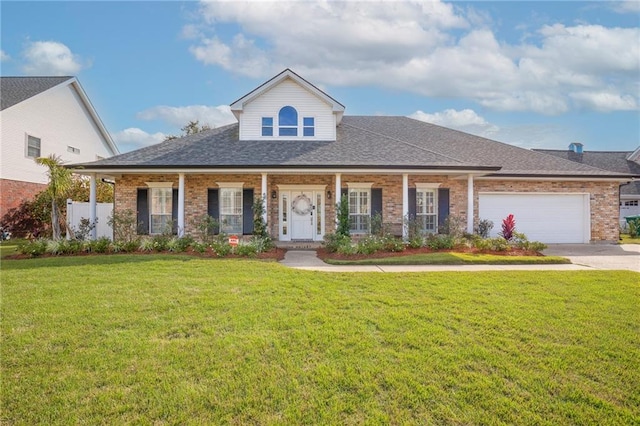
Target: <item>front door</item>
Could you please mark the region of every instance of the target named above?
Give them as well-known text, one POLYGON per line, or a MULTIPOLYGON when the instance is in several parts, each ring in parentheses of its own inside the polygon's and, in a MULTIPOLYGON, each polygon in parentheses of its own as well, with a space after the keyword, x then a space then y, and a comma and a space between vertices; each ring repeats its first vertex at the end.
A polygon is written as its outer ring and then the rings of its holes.
POLYGON ((324 186, 311 186, 279 185, 280 192, 279 197, 279 239, 282 241, 301 240, 312 241, 322 241, 324 234, 324 186))
POLYGON ((291 214, 291 238, 294 240, 313 240, 314 218, 314 207, 312 200, 313 194, 304 193, 306 191, 296 192, 292 191, 291 214))

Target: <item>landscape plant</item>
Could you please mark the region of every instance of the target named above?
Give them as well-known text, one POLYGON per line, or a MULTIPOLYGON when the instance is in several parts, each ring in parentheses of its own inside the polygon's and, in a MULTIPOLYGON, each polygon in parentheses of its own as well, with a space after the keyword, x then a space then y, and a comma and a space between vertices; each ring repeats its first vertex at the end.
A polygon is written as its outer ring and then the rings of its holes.
POLYGON ((502 230, 500 234, 505 240, 509 241, 513 238, 513 234, 516 228, 516 222, 513 214, 509 214, 502 222, 502 230))
POLYGON ((350 228, 349 207, 348 198, 346 195, 342 195, 339 201, 336 206, 337 216, 337 225, 336 234, 343 236, 350 236, 350 228))
POLYGON ((46 190, 50 196, 51 202, 51 214, 52 238, 59 241, 61 237, 61 222, 64 223, 64 215, 61 216, 59 205, 60 199, 70 187, 72 183, 72 176, 70 170, 64 167, 61 158, 53 153, 47 157, 39 157, 35 160, 37 164, 47 167, 47 175, 50 179, 46 190))

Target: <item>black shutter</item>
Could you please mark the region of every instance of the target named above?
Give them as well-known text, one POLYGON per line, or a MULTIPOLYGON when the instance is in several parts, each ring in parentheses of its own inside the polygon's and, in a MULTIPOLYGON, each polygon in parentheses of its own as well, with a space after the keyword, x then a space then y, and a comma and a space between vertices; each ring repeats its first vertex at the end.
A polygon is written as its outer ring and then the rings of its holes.
POLYGON ((178 230, 178 225, 177 221, 178 215, 178 189, 172 189, 172 233, 177 236, 178 230))
POLYGON ((443 226, 444 222, 449 215, 449 202, 450 204, 449 189, 447 188, 439 188, 438 191, 438 226, 443 226))
POLYGON ((148 188, 139 188, 137 191, 137 233, 140 235, 149 235, 149 213, 148 192, 148 188))
MULTIPOLYGON (((219 189, 208 189, 207 214, 217 221, 219 221, 219 189)), ((219 227, 214 228, 214 233, 219 234, 219 227)))
POLYGON ((371 217, 373 218, 376 214, 380 214, 381 217, 383 217, 382 188, 371 188, 371 217))
POLYGON ((408 191, 408 216, 409 214, 408 220, 412 220, 416 218, 416 212, 417 192, 416 188, 409 188, 408 191))
POLYGON ((253 208, 252 210, 254 199, 254 189, 243 189, 243 235, 248 235, 253 234, 254 227, 253 208))

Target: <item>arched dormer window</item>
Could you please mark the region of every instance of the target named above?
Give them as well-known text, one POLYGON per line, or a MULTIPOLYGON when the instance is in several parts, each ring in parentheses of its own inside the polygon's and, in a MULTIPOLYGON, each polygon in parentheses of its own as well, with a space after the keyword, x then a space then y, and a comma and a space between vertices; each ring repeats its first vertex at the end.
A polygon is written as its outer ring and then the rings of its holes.
POLYGON ((298 114, 295 108, 290 106, 286 106, 281 108, 278 114, 279 136, 294 136, 294 137, 298 135, 298 114))

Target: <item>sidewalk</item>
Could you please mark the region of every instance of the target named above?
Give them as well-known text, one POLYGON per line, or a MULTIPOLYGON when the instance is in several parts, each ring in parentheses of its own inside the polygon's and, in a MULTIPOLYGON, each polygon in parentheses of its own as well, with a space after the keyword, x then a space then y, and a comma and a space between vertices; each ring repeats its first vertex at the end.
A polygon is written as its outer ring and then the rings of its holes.
POLYGON ((569 264, 553 265, 330 265, 325 263, 316 256, 316 252, 312 250, 290 250, 285 254, 285 258, 280 263, 286 266, 297 269, 327 272, 430 272, 453 271, 521 271, 544 270, 561 271, 592 270, 594 269, 585 265, 569 264))

